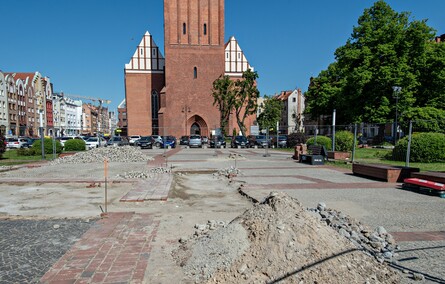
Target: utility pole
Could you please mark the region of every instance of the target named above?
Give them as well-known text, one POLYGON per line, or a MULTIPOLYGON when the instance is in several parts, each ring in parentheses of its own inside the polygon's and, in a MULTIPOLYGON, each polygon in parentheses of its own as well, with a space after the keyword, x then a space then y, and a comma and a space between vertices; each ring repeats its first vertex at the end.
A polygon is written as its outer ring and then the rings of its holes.
POLYGON ((398 86, 394 86, 392 87, 394 92, 393 96, 396 100, 396 104, 395 121, 395 127, 394 127, 395 132, 394 139, 394 146, 397 142, 398 134, 398 103, 399 95, 402 89, 402 88, 398 86))

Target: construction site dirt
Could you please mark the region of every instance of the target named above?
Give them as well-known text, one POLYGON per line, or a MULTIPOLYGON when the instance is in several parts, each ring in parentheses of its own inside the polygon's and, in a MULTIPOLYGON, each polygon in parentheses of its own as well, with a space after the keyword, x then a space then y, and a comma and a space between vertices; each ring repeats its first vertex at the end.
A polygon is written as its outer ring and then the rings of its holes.
POLYGON ((402 190, 399 184, 391 184, 353 176, 348 170, 301 164, 291 159, 292 153, 268 149, 267 156, 264 149, 150 149, 139 152, 144 159, 136 161, 114 161, 112 157, 85 163, 58 162, 27 166, 4 167, 0 173, 0 212, 2 229, 0 283, 59 283, 63 280, 73 283, 282 283, 341 283, 344 278, 350 283, 445 283, 445 199, 402 190), (347 216, 369 229, 383 228, 395 239, 394 252, 389 258, 378 258, 336 231, 313 212, 320 203, 347 216))

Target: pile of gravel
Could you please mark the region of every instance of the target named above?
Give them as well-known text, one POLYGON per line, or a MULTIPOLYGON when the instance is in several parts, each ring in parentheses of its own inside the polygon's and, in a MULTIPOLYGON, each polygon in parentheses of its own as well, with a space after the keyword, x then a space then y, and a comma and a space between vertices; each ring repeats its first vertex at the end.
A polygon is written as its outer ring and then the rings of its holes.
POLYGON ((241 172, 239 169, 232 166, 228 167, 230 168, 226 168, 220 169, 215 173, 212 175, 219 177, 225 177, 230 178, 235 177, 241 174, 241 172))
POLYGON ((87 163, 102 162, 106 159, 110 162, 120 162, 124 163, 129 162, 146 162, 154 158, 145 155, 140 149, 136 147, 126 146, 121 147, 106 147, 94 148, 88 151, 83 152, 79 152, 73 155, 69 156, 62 157, 50 162, 50 165, 65 164, 80 164, 87 163))
POLYGON ((227 158, 230 159, 234 160, 239 159, 245 159, 244 155, 236 153, 230 153, 227 158))
POLYGON ((283 193, 273 192, 262 202, 242 214, 226 225, 200 237, 187 239, 186 243, 182 241, 179 249, 172 254, 188 278, 182 280, 197 283, 381 283, 400 283, 400 275, 385 262, 381 263, 341 235, 325 222, 313 216, 314 214, 303 208, 297 200, 283 193))
POLYGON ((317 214, 315 216, 328 225, 333 228, 341 235, 350 240, 357 248, 361 249, 373 256, 380 262, 386 261, 392 261, 398 248, 395 240, 392 235, 388 233, 384 227, 380 226, 373 230, 356 220, 338 211, 331 209, 327 209, 324 203, 320 202, 316 208, 309 208, 308 210, 317 214))
POLYGON ((140 171, 136 171, 124 172, 126 173, 116 175, 117 178, 130 179, 147 179, 153 176, 153 174, 167 174, 171 173, 171 169, 160 167, 156 168, 152 168, 148 170, 140 171))
MULTIPOLYGON (((228 269, 236 259, 242 255, 249 247, 248 233, 242 225, 238 223, 232 223, 227 226, 218 228, 211 235, 203 234, 190 250, 183 245, 175 252, 175 257, 179 265, 182 266, 186 274, 197 282, 207 280, 219 269, 228 269)), ((182 238, 180 241, 184 242, 182 238)))

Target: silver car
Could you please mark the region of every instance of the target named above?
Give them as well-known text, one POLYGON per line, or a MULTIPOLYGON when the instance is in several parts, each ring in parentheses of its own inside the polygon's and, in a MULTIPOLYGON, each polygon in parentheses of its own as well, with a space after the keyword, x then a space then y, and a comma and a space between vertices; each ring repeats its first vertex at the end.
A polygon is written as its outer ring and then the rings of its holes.
POLYGON ((200 147, 201 149, 202 145, 202 139, 200 135, 190 135, 188 143, 189 148, 190 147, 200 147))

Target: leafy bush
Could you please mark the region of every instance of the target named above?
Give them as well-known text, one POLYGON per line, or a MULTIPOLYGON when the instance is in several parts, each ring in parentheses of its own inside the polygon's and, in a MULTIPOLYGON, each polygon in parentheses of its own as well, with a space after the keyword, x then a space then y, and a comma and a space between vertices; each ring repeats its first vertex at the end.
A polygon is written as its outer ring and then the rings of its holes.
MULTIPOLYGON (((45 138, 44 141, 44 148, 45 154, 53 154, 53 146, 54 140, 50 138, 45 138)), ((37 140, 32 144, 32 147, 35 151, 37 156, 42 154, 41 147, 41 139, 37 140)), ((63 148, 61 144, 58 140, 55 141, 56 145, 56 152, 57 154, 61 153, 63 148)))
POLYGON ((306 143, 306 137, 304 133, 298 132, 296 133, 292 133, 288 135, 287 142, 288 146, 292 148, 296 146, 298 144, 302 144, 306 143))
POLYGON ((335 151, 340 151, 344 152, 351 151, 353 146, 354 140, 354 136, 350 131, 342 130, 344 131, 339 131, 335 133, 335 151))
POLYGON ((332 150, 332 142, 331 138, 324 136, 317 136, 315 144, 315 137, 313 137, 309 138, 306 142, 307 146, 314 145, 321 145, 325 147, 328 151, 332 150))
POLYGON ((19 148, 21 149, 17 149, 17 155, 20 156, 34 156, 38 155, 36 153, 36 149, 34 148, 19 148))
MULTIPOLYGON (((426 133, 414 133, 412 136, 410 156, 410 161, 413 162, 429 163, 436 162, 445 162, 445 134, 439 133, 433 133, 430 132, 426 133)), ((408 137, 405 137, 399 140, 392 152, 392 159, 405 161, 408 144, 408 137)))
POLYGON ((84 140, 80 139, 69 139, 71 140, 67 140, 64 145, 64 150, 67 151, 85 151, 86 147, 86 144, 84 140))
POLYGON ((0 158, 1 158, 3 154, 6 150, 6 147, 5 142, 6 138, 4 137, 5 136, 0 134, 0 158))

